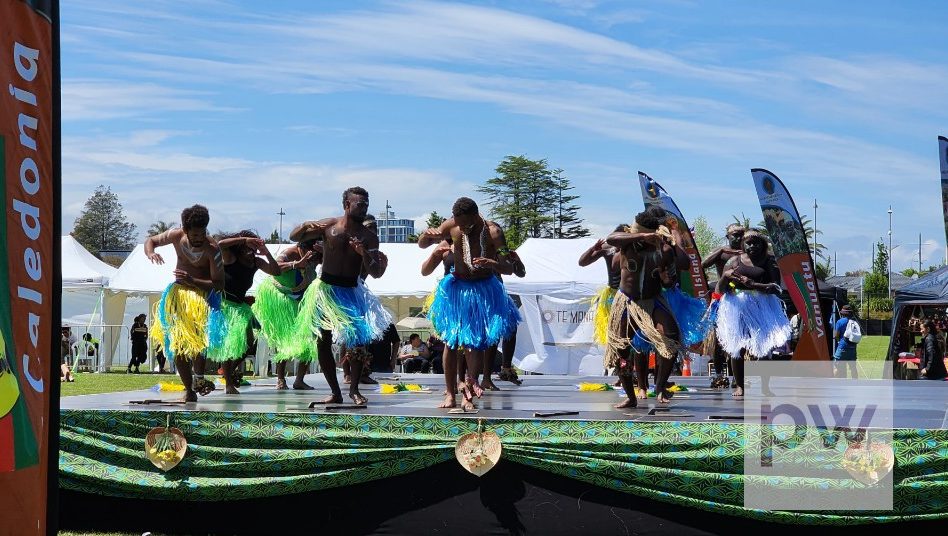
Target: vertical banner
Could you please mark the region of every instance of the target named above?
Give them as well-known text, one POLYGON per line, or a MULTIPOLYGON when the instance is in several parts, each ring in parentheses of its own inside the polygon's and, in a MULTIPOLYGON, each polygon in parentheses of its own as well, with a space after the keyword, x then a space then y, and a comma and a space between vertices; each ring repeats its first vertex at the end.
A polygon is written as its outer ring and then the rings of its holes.
POLYGON ((0 179, 4 194, 0 199, 5 217, 0 225, 0 417, 0 512, 0 534, 45 534, 56 507, 49 508, 49 481, 55 482, 55 444, 52 451, 48 442, 58 426, 58 376, 52 377, 52 369, 58 369, 59 349, 53 347, 59 304, 59 106, 58 5, 54 0, 0 0, 0 179))
POLYGON ((677 244, 685 251, 689 258, 690 264, 690 272, 680 274, 682 291, 693 296, 705 299, 710 299, 709 289, 701 266, 702 260, 691 231, 683 215, 673 200, 659 184, 645 173, 638 171, 644 206, 657 205, 675 217, 674 228, 670 229, 675 236, 677 244))
POLYGON ((751 169, 764 220, 773 248, 783 282, 795 307, 800 314, 801 328, 799 342, 793 355, 793 360, 829 360, 828 338, 819 300, 819 291, 815 271, 815 267, 800 216, 786 187, 775 175, 764 169, 751 169))
POLYGON ((938 139, 939 145, 939 154, 941 186, 941 190, 943 206, 943 211, 946 240, 946 244, 948 244, 948 138, 939 135, 938 139))

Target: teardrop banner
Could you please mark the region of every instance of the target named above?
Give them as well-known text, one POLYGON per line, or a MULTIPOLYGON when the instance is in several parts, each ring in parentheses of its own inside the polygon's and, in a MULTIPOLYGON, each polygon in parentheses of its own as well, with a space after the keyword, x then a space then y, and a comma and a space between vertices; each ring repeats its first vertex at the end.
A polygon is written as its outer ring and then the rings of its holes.
POLYGON ((59 105, 58 2, 54 0, 0 0, 0 137, 0 183, 4 193, 0 200, 5 217, 0 224, 0 492, 3 496, 0 534, 44 534, 55 529, 56 509, 57 445, 59 399, 58 375, 53 376, 53 370, 59 368, 59 341, 60 240, 59 105))
POLYGON ((946 237, 948 241, 948 138, 942 136, 938 136, 939 150, 940 176, 940 181, 942 197, 942 207, 946 237))
POLYGON ((757 168, 751 170, 763 216, 783 282, 796 309, 800 313, 801 327, 800 337, 792 360, 830 360, 826 325, 819 301, 819 292, 814 263, 799 213, 788 190, 776 175, 764 169, 757 168))
POLYGON ((660 184, 644 172, 639 171, 638 173, 643 200, 646 208, 652 205, 658 206, 675 217, 669 228, 675 237, 677 243, 685 252, 688 256, 690 265, 689 271, 680 273, 680 282, 682 291, 696 297, 709 300, 710 296, 708 285, 701 267, 702 260, 691 231, 682 213, 672 198, 660 184))

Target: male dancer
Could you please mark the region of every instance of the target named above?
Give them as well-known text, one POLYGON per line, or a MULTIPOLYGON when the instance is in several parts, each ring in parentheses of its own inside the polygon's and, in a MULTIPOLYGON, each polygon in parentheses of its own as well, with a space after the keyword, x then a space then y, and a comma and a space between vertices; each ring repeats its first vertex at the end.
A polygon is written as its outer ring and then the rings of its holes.
MULTIPOLYGON (((607 270, 607 285, 599 290, 595 299, 596 306, 593 319, 594 329, 593 338, 594 342, 604 347, 608 344, 608 328, 610 311, 616 291, 619 287, 621 276, 621 268, 617 248, 609 246, 602 237, 583 253, 577 263, 582 267, 588 266, 600 259, 604 259, 607 270)), ((622 232, 626 226, 620 224, 612 232, 622 232)), ((621 380, 617 379, 615 386, 621 385, 621 380)))
POLYGON ((251 231, 245 230, 222 238, 217 242, 222 255, 225 282, 222 308, 225 318, 227 330, 223 346, 208 353, 210 357, 216 361, 222 361, 227 394, 240 394, 236 387, 237 379, 233 373, 235 364, 242 361, 249 345, 248 341, 253 335, 251 328, 253 313, 246 294, 252 285, 254 275, 258 269, 273 276, 279 276, 282 272, 280 265, 272 256, 261 238, 251 231))
POLYGON ((181 227, 145 239, 144 248, 147 258, 154 264, 164 264, 163 258, 154 249, 172 243, 178 255, 174 272, 175 281, 168 286, 156 306, 154 314, 157 321, 153 323, 151 335, 153 341, 161 343, 166 356, 175 360, 177 370, 185 389, 185 402, 197 402, 196 391, 204 395, 214 390, 214 384, 204 378, 205 352, 220 343, 215 335, 223 331, 223 320, 220 314, 220 292, 224 287, 224 275, 221 263, 221 252, 207 234, 209 216, 207 208, 201 205, 194 205, 181 212, 181 227))
MULTIPOLYGON (((378 278, 384 274, 386 265, 378 250, 379 244, 378 236, 363 225, 369 207, 369 193, 361 187, 353 187, 346 190, 342 195, 344 214, 338 217, 305 222, 294 229, 290 235, 291 240, 323 239, 323 269, 319 280, 310 286, 303 301, 316 304, 312 330, 318 334, 317 351, 320 366, 332 393, 323 403, 342 403, 342 397, 336 373, 336 366, 332 351, 333 340, 345 346, 351 354, 350 365, 352 378, 361 378, 363 365, 368 353, 365 346, 382 337, 392 320, 390 315, 381 305, 378 299, 365 288, 360 277, 364 270, 373 277, 378 278)), ((356 405, 365 405, 368 401, 359 391, 359 381, 351 381, 348 395, 356 405)))
POLYGON ((277 258, 280 269, 280 273, 264 280, 259 287, 252 308, 253 313, 261 325, 261 331, 269 344, 277 349, 276 358, 277 390, 287 390, 286 377, 287 362, 294 359, 298 361, 293 390, 313 390, 304 380, 309 364, 316 359, 316 351, 311 324, 314 313, 312 309, 306 310, 301 309, 301 302, 304 294, 316 277, 316 269, 322 261, 322 244, 314 240, 306 240, 281 251, 277 258))
POLYGON ((446 383, 445 401, 438 407, 451 408, 456 406, 455 394, 458 387, 456 375, 457 355, 460 348, 466 348, 468 376, 461 386, 463 396, 462 409, 474 410, 473 396, 481 397, 483 390, 477 381, 485 351, 492 345, 515 330, 520 317, 515 305, 506 292, 496 273, 508 275, 513 272, 502 227, 484 219, 480 214, 476 203, 469 198, 461 197, 453 204, 451 217, 438 228, 426 230, 419 238, 419 247, 426 248, 451 237, 454 260, 453 273, 447 275, 439 282, 429 312, 435 332, 446 342, 443 360, 446 383))
MULTIPOLYGON (((726 237, 729 247, 721 247, 712 252, 702 263, 702 270, 706 271, 713 266, 716 270, 718 280, 721 279, 725 266, 730 259, 741 254, 743 237, 747 229, 737 223, 726 226, 726 237)), ((726 354, 716 342, 712 350, 715 375, 711 380, 710 387, 717 389, 725 389, 728 385, 728 380, 723 374, 723 366, 727 358, 726 354)))
POLYGON ((621 266, 620 285, 611 309, 609 329, 609 342, 606 353, 606 365, 617 369, 628 400, 616 405, 617 409, 637 407, 632 376, 633 364, 629 354, 634 354, 634 367, 638 375, 639 398, 647 397, 647 355, 653 348, 658 356, 655 387, 657 401, 664 405, 671 397, 667 383, 674 359, 679 349, 677 325, 661 289, 673 287, 676 281, 676 251, 663 239, 669 232, 662 224, 665 218, 665 210, 652 206, 636 216, 635 222, 628 231, 613 232, 607 239, 608 244, 617 248, 621 266))

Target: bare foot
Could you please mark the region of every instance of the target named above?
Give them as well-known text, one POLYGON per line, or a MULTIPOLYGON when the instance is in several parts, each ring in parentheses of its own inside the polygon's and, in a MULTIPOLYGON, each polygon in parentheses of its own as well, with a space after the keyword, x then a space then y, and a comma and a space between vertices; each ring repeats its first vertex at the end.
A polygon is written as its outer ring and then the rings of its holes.
POLYGON ((210 381, 205 378, 197 378, 193 383, 193 388, 196 392, 202 396, 206 396, 215 390, 216 388, 213 382, 210 381))
POLYGON ((457 407, 456 397, 452 394, 450 394, 445 391, 445 397, 442 403, 437 408, 453 408, 457 407))
POLYGON ((330 395, 321 401, 322 405, 323 404, 342 403, 343 401, 341 394, 337 395, 330 395))
POLYGON ((636 392, 636 398, 646 400, 648 397, 647 391, 644 389, 637 389, 636 392))
POLYGON ((351 384, 351 378, 347 375, 345 375, 343 379, 343 383, 349 385, 347 384, 351 384))
POLYGON ((358 392, 350 392, 349 395, 350 399, 352 399, 353 403, 357 405, 364 405, 368 402, 367 398, 358 392))
POLYGON ((225 389, 225 393, 228 394, 232 394, 234 395, 239 394, 239 391, 234 387, 229 384, 227 384, 225 389))
POLYGON ((465 411, 472 411, 476 409, 477 409, 477 407, 473 401, 473 400, 464 399, 461 403, 461 408, 465 411))
POLYGON ((473 390, 468 384, 464 383, 459 383, 458 388, 459 392, 462 396, 464 400, 469 401, 473 401, 473 390))
POLYGON ((292 387, 295 390, 314 390, 314 387, 310 386, 304 382, 299 380, 298 380, 296 381, 295 381, 292 387))
POLYGON ((616 409, 637 408, 637 401, 635 397, 629 397, 628 399, 614 406, 616 409))
POLYGON ((184 398, 184 402, 197 402, 198 398, 196 392, 193 390, 187 390, 184 398))
POLYGON ((484 390, 478 382, 474 380, 474 378, 469 376, 466 380, 465 383, 472 391, 477 398, 481 398, 483 394, 484 390))
POLYGON ((360 380, 360 384, 366 384, 373 385, 378 384, 378 381, 369 376, 363 376, 360 380))
POLYGON ((277 384, 276 389, 279 390, 288 390, 288 387, 285 378, 278 378, 277 380, 277 384))
POLYGON ((482 383, 481 381, 481 386, 483 390, 492 391, 500 391, 500 389, 493 383, 491 378, 486 378, 482 383))
POLYGON ((743 388, 738 386, 734 390, 732 394, 732 396, 736 398, 740 398, 744 396, 744 392, 743 388))
POLYGON ((671 395, 666 391, 662 390, 662 391, 656 394, 656 399, 659 404, 668 404, 671 399, 671 395))

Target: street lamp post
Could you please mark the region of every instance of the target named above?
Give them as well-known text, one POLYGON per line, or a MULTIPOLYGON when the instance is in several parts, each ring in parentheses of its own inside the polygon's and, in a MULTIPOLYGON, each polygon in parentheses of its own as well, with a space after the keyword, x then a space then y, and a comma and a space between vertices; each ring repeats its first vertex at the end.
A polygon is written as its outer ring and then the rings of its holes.
POLYGON ((283 218, 286 214, 282 208, 282 206, 277 214, 280 218, 279 223, 279 234, 278 238, 280 243, 283 243, 282 232, 283 222, 283 218))
POLYGON ((891 256, 892 250, 892 217, 893 211, 890 204, 888 211, 889 221, 888 239, 889 243, 888 260, 887 274, 888 288, 888 298, 891 298, 892 293, 891 284, 892 262, 891 256))

